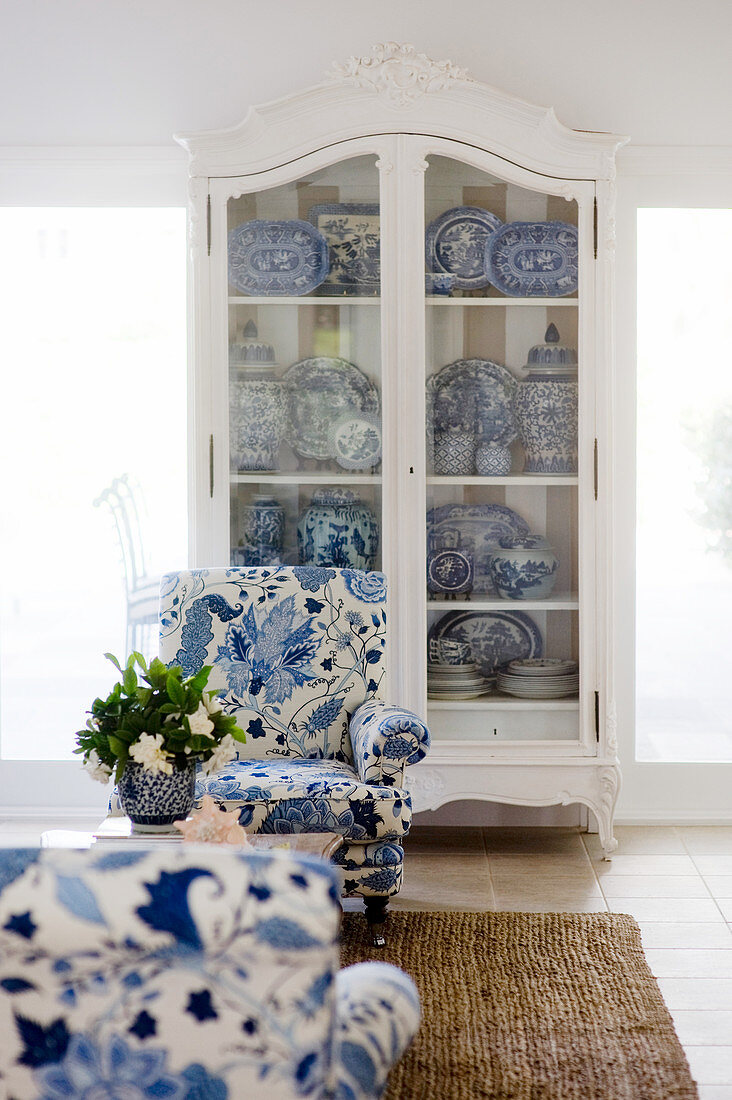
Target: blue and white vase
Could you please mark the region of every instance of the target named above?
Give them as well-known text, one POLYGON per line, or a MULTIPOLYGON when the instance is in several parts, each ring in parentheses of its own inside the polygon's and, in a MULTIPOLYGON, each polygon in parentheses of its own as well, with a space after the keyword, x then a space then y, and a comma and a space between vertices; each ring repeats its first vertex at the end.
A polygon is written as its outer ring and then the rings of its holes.
POLYGON ((510 472, 512 463, 510 447, 493 442, 483 442, 476 447, 475 464, 477 473, 482 476, 505 476, 510 472))
POLYGON ((194 760, 189 760, 185 768, 174 767, 171 775, 158 771, 153 772, 136 762, 128 761, 118 782, 118 794, 122 808, 132 823, 134 832, 152 832, 171 831, 174 821, 185 819, 192 809, 194 799, 196 768, 194 760))
POLYGON ((470 475, 474 472, 475 464, 476 443, 473 431, 462 428, 451 428, 435 434, 434 451, 434 469, 436 474, 441 475, 453 476, 470 475))
POLYGON ((325 488, 314 493, 310 505, 300 516, 297 527, 298 552, 301 564, 369 570, 373 568, 379 545, 379 529, 376 517, 353 491, 339 488, 325 488))
POLYGON ((577 356, 575 350, 560 344, 558 331, 552 323, 545 333, 545 342, 530 349, 526 366, 529 372, 526 378, 517 385, 514 403, 520 437, 526 456, 524 472, 532 474, 572 474, 577 472, 578 414, 577 356))
POLYGON ((275 354, 272 346, 259 340, 257 327, 251 319, 246 325, 238 341, 230 345, 229 358, 232 379, 230 385, 230 446, 231 468, 236 471, 259 470, 275 470, 279 468, 279 449, 285 425, 286 410, 284 388, 275 375, 275 354))
POLYGON ((271 494, 255 494, 251 502, 242 508, 242 540, 245 545, 252 546, 271 547, 281 551, 284 544, 285 522, 285 509, 271 494))
POLYGON ((518 536, 499 539, 499 546, 493 550, 490 561, 490 574, 500 597, 514 600, 547 598, 553 589, 559 565, 559 558, 543 536, 518 536))
POLYGON ((265 544, 257 544, 233 547, 231 553, 232 565, 246 567, 255 567, 274 566, 282 564, 280 548, 275 547, 265 544))

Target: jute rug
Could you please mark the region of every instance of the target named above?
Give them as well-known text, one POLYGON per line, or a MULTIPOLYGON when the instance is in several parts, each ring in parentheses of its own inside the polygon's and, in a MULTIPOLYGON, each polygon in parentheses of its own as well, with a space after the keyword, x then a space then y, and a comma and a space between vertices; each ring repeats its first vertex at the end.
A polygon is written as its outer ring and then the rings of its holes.
POLYGON ((342 965, 376 958, 396 964, 412 976, 421 994, 423 1021, 414 1043, 390 1077, 387 1100, 697 1100, 698 1094, 663 999, 644 958, 638 926, 630 916, 610 914, 565 914, 434 912, 394 911, 388 918, 386 949, 372 949, 362 914, 344 913, 342 965))

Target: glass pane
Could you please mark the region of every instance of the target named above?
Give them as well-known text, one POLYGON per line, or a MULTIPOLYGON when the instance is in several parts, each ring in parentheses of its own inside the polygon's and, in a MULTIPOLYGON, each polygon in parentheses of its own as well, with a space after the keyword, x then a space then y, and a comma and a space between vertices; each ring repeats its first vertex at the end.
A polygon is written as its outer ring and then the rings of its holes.
POLYGON ((638 333, 636 755, 639 760, 684 761, 732 761, 732 721, 727 690, 732 600, 732 377, 729 367, 729 303, 732 298, 732 279, 727 258, 732 244, 732 210, 644 209, 638 212, 638 333))
POLYGON ((431 157, 426 175, 426 302, 428 686, 431 729, 443 739, 572 740, 578 737, 578 592, 577 435, 578 417, 577 204, 531 191, 446 157, 431 157), (508 668, 511 659, 532 661, 532 665, 508 668), (536 660, 550 657, 554 663, 537 667, 536 660))
POLYGON ((2 334, 4 363, 0 463, 4 503, 0 603, 1 747, 5 759, 59 760, 73 758, 74 732, 83 725, 90 700, 110 687, 116 673, 102 655, 109 650, 121 657, 131 645, 156 652, 155 598, 134 602, 132 569, 153 593, 159 572, 186 564, 186 418, 185 209, 33 209, 0 209, 0 298, 5 306, 2 334), (121 492, 137 546, 136 557, 123 557, 111 510, 121 492))
POLYGON ((380 230, 379 179, 374 157, 361 157, 341 163, 284 186, 231 199, 228 204, 230 446, 230 524, 233 565, 308 564, 380 569, 381 471, 380 230))

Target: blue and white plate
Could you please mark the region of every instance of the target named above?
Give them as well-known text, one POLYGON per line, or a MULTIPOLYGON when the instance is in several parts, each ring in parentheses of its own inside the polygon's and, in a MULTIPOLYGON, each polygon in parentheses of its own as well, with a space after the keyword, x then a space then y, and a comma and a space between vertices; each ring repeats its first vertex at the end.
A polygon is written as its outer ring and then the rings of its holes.
POLYGON ((506 505, 496 504, 446 504, 429 510, 426 517, 428 545, 459 545, 460 549, 472 553, 474 561, 474 594, 497 594, 490 573, 490 559, 493 552, 499 545, 499 539, 503 537, 529 534, 529 525, 521 516, 506 505))
POLYGON ((330 434, 331 455, 342 469, 357 471, 370 469, 377 465, 381 458, 382 448, 382 440, 381 425, 379 417, 353 409, 340 415, 331 423, 330 434))
POLYGON ((311 223, 301 220, 278 221, 257 219, 242 223, 228 233, 228 281, 238 290, 246 294, 262 296, 293 295, 297 296, 309 293, 321 283, 328 273, 328 245, 324 236, 311 223))
POLYGON ((515 658, 541 657, 543 650, 543 640, 538 626, 528 614, 515 611, 452 611, 441 617, 430 629, 428 635, 428 656, 437 648, 437 643, 443 638, 465 641, 470 645, 471 655, 483 676, 490 676, 499 668, 515 658))
POLYGON ((285 389, 286 413, 285 439, 300 456, 322 461, 333 457, 332 425, 347 412, 357 411, 378 417, 380 410, 379 391, 369 378, 353 364, 343 359, 330 357, 316 357, 298 361, 287 370, 282 379, 285 389))
POLYGON ((426 232, 426 264, 429 271, 455 274, 456 278, 455 286, 467 289, 479 288, 489 283, 486 267, 486 246, 496 230, 503 224, 495 214, 478 207, 461 206, 447 210, 428 225, 426 232))
POLYGON ((485 263, 489 281, 500 291, 510 296, 564 296, 576 293, 578 285, 578 236, 576 226, 558 221, 541 222, 512 222, 504 225, 486 242, 485 263))
POLYGON ((435 432, 440 432, 455 424, 471 425, 472 429, 481 442, 507 445, 518 435, 518 429, 514 412, 514 399, 517 381, 507 368, 491 361, 476 358, 458 360, 436 371, 428 380, 428 419, 431 412, 435 432))
POLYGON ((378 204, 353 203, 316 204, 308 211, 308 218, 326 239, 329 251, 329 271, 319 289, 322 294, 349 294, 378 295, 380 288, 380 208, 378 204))

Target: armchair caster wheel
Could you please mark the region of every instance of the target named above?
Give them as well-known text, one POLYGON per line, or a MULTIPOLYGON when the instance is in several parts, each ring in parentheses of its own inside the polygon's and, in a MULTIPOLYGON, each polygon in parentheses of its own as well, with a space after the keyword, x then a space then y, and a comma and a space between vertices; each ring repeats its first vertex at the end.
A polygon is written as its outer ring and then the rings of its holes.
POLYGON ((365 899, 366 918, 372 938, 372 947, 383 948, 386 944, 386 939, 384 933, 384 927, 387 917, 387 910, 389 901, 389 897, 370 897, 365 899))

